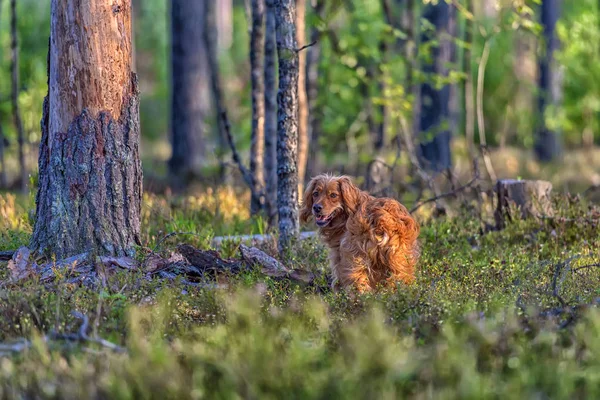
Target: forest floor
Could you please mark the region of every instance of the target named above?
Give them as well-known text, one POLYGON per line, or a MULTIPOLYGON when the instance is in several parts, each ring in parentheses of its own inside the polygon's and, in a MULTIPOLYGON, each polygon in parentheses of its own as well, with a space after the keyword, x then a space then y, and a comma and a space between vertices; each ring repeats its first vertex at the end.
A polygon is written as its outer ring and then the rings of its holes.
MULTIPOLYGON (((281 259, 288 267, 314 272, 319 278, 311 285, 265 276, 258 267, 218 275, 219 285, 191 285, 182 279, 147 279, 143 270, 116 272, 94 287, 70 283, 68 270, 48 284, 34 278, 13 285, 6 261, 0 267, 0 343, 0 398, 359 398, 597 398, 600 393, 600 311, 595 307, 600 297, 600 210, 583 196, 557 195, 555 218, 514 222, 501 231, 483 232, 481 222, 470 207, 463 207, 451 216, 423 220, 422 233, 423 252, 415 285, 397 287, 397 291, 355 296, 327 289, 327 249, 315 238, 300 241, 281 259)), ((207 250, 214 235, 265 232, 265 222, 247 216, 248 195, 224 188, 185 198, 144 195, 142 248, 138 251, 142 259, 152 251, 167 255, 181 242, 207 250), (172 232, 184 232, 188 234, 164 237, 172 232)), ((0 196, 0 251, 26 245, 31 231, 32 200, 5 194, 0 196)), ((219 250, 223 258, 237 258, 239 242, 225 241, 219 250)), ((275 256, 275 242, 264 242, 259 248, 275 256)), ((215 283, 214 275, 206 276, 207 283, 215 283)))

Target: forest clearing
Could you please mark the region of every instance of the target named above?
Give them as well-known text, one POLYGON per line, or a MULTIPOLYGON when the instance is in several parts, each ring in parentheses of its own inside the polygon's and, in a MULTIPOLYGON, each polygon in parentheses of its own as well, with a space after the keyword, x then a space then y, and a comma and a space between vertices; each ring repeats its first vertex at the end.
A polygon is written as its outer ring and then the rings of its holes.
POLYGON ((68 0, 0 0, 0 398, 130 399, 275 398, 453 398, 594 398, 600 394, 600 147, 600 5, 595 1, 525 0, 246 0, 99 0, 87 3, 68 0))

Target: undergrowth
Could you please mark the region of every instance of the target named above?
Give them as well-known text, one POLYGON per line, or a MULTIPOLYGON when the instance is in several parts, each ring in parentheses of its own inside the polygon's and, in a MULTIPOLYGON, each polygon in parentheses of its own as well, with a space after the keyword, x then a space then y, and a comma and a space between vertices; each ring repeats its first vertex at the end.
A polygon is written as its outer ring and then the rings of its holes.
MULTIPOLYGON (((23 337, 33 341, 30 349, 0 357, 0 398, 371 398, 596 398, 600 389, 600 312, 595 306, 600 290, 598 210, 578 198, 564 196, 556 197, 557 216, 551 219, 512 222, 502 231, 483 232, 480 220, 464 209, 452 217, 423 222, 422 232, 423 252, 415 285, 399 285, 396 291, 358 296, 303 286, 284 280, 273 280, 261 274, 259 268, 219 278, 229 284, 228 289, 218 290, 187 286, 179 281, 145 280, 139 272, 118 273, 96 290, 59 281, 45 287, 34 280, 18 286, 0 286, 0 342, 13 343, 23 337), (70 314, 76 309, 90 318, 90 333, 126 347, 127 353, 116 353, 88 343, 43 342, 40 337, 50 332, 76 332, 80 323, 70 314)), ((250 220, 245 210, 246 198, 224 191, 188 199, 145 196, 143 236, 145 246, 167 252, 181 242, 208 249, 213 235, 265 232, 262 220, 250 220), (168 232, 189 233, 163 239, 168 232)), ((20 202, 11 195, 0 196, 0 245, 4 250, 26 245, 31 231, 30 200, 20 202)), ((316 239, 299 242, 288 251, 286 262, 290 267, 327 272, 327 249, 316 239)), ((224 256, 236 256, 238 243, 228 240, 221 249, 224 256)), ((275 255, 275 242, 262 244, 264 250, 275 255)), ((0 281, 9 276, 4 264, 0 264, 0 281)))

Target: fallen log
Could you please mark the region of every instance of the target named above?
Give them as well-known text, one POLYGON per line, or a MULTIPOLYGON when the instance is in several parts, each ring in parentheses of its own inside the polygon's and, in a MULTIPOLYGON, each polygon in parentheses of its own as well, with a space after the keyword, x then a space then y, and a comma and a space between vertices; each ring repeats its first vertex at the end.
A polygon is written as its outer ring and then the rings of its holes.
POLYGON ((240 245, 240 257, 235 259, 223 259, 218 251, 210 250, 200 250, 185 244, 179 246, 167 259, 155 253, 150 254, 141 265, 136 260, 126 257, 93 257, 87 252, 63 260, 38 264, 30 259, 31 251, 26 247, 22 247, 14 253, 12 258, 8 263, 8 268, 11 272, 8 284, 15 284, 27 279, 37 277, 41 283, 51 283, 58 277, 64 277, 68 283, 81 283, 92 286, 99 282, 106 286, 106 278, 119 269, 131 271, 141 269, 148 280, 156 277, 170 281, 180 278, 181 282, 189 285, 214 289, 223 288, 228 286, 208 283, 207 280, 215 280, 220 273, 235 274, 254 266, 259 266, 264 275, 277 279, 287 279, 308 285, 314 281, 315 275, 308 271, 290 269, 277 260, 257 248, 240 245))
POLYGON ((9 261, 13 256, 15 252, 14 250, 10 250, 8 251, 0 251, 0 261, 9 261))
POLYGON ((243 259, 251 265, 257 265, 262 267, 261 272, 265 275, 277 279, 288 279, 305 284, 310 284, 314 282, 315 276, 312 272, 303 270, 289 269, 277 260, 258 249, 254 247, 250 248, 242 244, 240 247, 240 252, 243 259))
POLYGON ((241 262, 237 260, 226 260, 222 258, 219 252, 212 250, 205 251, 197 249, 190 245, 184 244, 177 247, 177 251, 192 265, 204 272, 208 270, 217 271, 225 271, 235 273, 244 268, 241 262))
POLYGON ((134 259, 127 257, 118 257, 102 256, 95 259, 91 257, 90 253, 83 253, 62 260, 49 262, 39 265, 34 261, 30 260, 31 252, 27 247, 21 247, 14 253, 12 258, 8 263, 8 268, 11 272, 10 283, 16 283, 30 277, 37 276, 42 283, 52 282, 56 278, 58 273, 70 275, 68 282, 73 283, 98 279, 98 265, 104 267, 104 273, 112 271, 118 268, 129 270, 136 270, 139 264, 134 259))
POLYGON ((276 271, 284 273, 288 273, 290 270, 274 258, 268 255, 262 251, 254 247, 250 248, 242 244, 240 247, 240 251, 242 259, 252 265, 260 265, 264 267, 262 268, 267 268, 271 271, 276 271))
MULTIPOLYGON (((254 235, 244 235, 222 236, 217 236, 212 239, 211 244, 213 247, 217 248, 225 241, 239 241, 243 243, 249 243, 256 244, 272 240, 276 240, 276 237, 270 234, 256 234, 254 235)), ((312 238, 317 236, 317 231, 309 231, 307 232, 301 232, 298 239, 302 240, 312 238)))

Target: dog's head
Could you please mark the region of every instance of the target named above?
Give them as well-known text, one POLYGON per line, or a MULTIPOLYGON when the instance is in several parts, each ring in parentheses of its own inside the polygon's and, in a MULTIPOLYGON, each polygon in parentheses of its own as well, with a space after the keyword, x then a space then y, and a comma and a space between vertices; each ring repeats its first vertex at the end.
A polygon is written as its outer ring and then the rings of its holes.
POLYGON ((300 217, 303 222, 307 222, 313 216, 318 227, 324 228, 332 224, 333 221, 345 221, 348 217, 356 211, 360 194, 360 190, 354 185, 349 177, 345 176, 334 176, 323 174, 313 178, 308 185, 303 196, 303 204, 300 213, 300 217))

